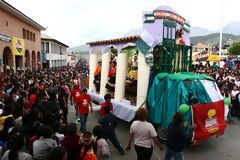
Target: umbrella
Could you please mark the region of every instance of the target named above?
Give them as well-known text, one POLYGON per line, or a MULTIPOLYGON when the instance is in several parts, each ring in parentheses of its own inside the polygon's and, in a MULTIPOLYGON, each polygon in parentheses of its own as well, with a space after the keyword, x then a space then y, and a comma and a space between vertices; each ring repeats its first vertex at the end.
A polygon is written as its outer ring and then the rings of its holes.
POLYGON ((210 54, 210 55, 206 61, 220 61, 220 57, 216 56, 217 55, 210 54))

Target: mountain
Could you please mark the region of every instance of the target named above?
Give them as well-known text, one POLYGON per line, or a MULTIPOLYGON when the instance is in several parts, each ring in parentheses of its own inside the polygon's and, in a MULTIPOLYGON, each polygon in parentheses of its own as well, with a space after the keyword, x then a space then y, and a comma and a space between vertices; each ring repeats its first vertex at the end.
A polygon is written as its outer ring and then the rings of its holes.
POLYGON ((67 52, 71 52, 81 54, 89 54, 90 46, 88 45, 78 45, 80 46, 73 47, 68 49, 67 52))
POLYGON ((240 22, 232 22, 223 27, 223 33, 227 33, 236 35, 240 35, 240 22))
MULTIPOLYGON (((204 36, 200 36, 192 37, 190 39, 192 44, 193 43, 195 46, 198 43, 202 43, 206 45, 210 44, 209 43, 213 45, 215 44, 219 44, 219 37, 220 37, 219 33, 216 33, 212 34, 204 36)), ((238 36, 231 34, 223 34, 222 41, 223 44, 226 44, 229 39, 230 39, 234 41, 240 41, 240 36, 238 36)))
POLYGON ((203 36, 208 35, 214 33, 213 31, 209 31, 208 29, 197 27, 193 26, 194 27, 191 27, 190 31, 191 29, 190 37, 203 36))

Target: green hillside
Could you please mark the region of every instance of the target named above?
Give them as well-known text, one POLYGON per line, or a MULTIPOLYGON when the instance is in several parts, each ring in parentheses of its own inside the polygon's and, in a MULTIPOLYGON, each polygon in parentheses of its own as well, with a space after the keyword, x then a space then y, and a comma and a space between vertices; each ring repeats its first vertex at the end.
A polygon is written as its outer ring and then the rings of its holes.
MULTIPOLYGON (((211 34, 204 36, 191 37, 190 40, 191 38, 191 44, 192 42, 195 46, 198 43, 202 43, 206 45, 210 44, 214 45, 215 44, 219 44, 219 37, 220 37, 219 33, 213 33, 215 34, 211 34)), ((228 43, 226 42, 230 39, 234 41, 240 41, 240 36, 236 36, 231 34, 223 34, 223 44, 228 43)))

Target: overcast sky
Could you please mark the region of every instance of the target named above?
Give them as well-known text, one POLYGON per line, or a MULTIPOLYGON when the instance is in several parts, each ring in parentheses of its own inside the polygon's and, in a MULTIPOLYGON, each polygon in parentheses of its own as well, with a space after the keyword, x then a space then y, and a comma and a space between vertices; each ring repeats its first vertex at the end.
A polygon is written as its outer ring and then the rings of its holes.
POLYGON ((191 26, 196 26, 209 29, 210 30, 215 31, 219 30, 220 24, 220 14, 221 2, 223 1, 224 10, 223 23, 224 25, 233 21, 240 21, 240 0, 5 0, 13 6, 43 26, 48 28, 44 33, 72 47, 88 42, 121 37, 126 34, 129 30, 142 27, 142 11, 151 11, 162 5, 168 5, 178 11, 181 16, 188 20, 190 20, 191 26))

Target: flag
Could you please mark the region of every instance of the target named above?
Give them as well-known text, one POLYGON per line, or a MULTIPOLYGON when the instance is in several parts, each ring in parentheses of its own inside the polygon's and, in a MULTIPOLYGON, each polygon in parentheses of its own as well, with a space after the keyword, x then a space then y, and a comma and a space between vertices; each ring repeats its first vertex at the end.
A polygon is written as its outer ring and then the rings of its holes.
POLYGON ((223 134, 226 127, 226 123, 224 119, 224 104, 223 100, 221 100, 219 101, 210 103, 200 104, 196 104, 192 105, 192 110, 193 122, 194 126, 196 123, 197 127, 194 131, 193 141, 193 145, 203 141, 208 137, 215 135, 217 135, 218 136, 223 134))
POLYGON ((156 39, 155 38, 150 32, 148 29, 145 29, 141 35, 140 36, 136 43, 136 45, 142 53, 146 55, 150 49, 154 47, 156 43, 155 44, 156 39))
POLYGON ((15 55, 24 56, 25 54, 25 49, 24 40, 16 37, 12 37, 12 49, 13 55, 15 55))

